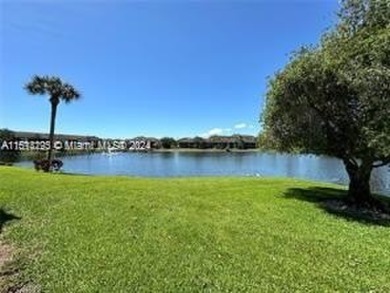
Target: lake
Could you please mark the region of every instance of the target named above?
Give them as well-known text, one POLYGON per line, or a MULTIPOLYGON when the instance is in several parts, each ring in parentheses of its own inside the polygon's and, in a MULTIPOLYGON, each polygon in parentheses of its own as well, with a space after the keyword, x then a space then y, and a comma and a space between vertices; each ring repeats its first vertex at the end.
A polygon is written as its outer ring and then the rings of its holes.
MULTIPOLYGON (((292 177, 341 184, 348 184, 348 177, 340 160, 325 156, 303 155, 293 155, 272 153, 254 152, 164 152, 139 153, 133 153, 97 154, 63 157, 64 165, 63 170, 67 172, 96 175, 122 175, 156 177, 191 176, 249 176, 266 177, 270 176, 283 177, 292 177)), ((390 195, 390 174, 388 166, 374 170, 371 183, 373 190, 390 195)), ((32 167, 32 162, 21 162, 19 165, 32 167)))

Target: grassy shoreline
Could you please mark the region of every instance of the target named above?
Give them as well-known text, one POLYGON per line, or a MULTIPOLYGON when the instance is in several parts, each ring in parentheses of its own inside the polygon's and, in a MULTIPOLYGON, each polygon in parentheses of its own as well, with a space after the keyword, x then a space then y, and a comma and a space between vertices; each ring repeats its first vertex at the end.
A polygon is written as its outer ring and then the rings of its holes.
POLYGON ((292 179, 254 178, 140 178, 46 174, 13 167, 0 167, 0 203, 5 213, 21 218, 2 223, 1 242, 12 245, 16 252, 12 263, 19 271, 10 282, 26 282, 47 292, 126 292, 130 291, 149 292, 218 292, 225 291, 240 292, 332 291, 369 292, 389 292, 390 260, 388 246, 390 239, 390 228, 354 220, 338 215, 329 214, 317 205, 321 198, 341 195, 344 191, 340 186, 292 179))

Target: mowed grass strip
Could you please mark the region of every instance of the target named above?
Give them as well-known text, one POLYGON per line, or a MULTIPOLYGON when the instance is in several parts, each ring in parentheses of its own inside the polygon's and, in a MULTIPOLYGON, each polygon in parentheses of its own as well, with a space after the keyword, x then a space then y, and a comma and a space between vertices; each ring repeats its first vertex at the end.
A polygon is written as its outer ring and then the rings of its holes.
POLYGON ((317 187, 342 188, 337 186, 289 179, 239 178, 171 178, 167 179, 85 176, 36 173, 32 171, 9 167, 0 167, 0 204, 6 211, 22 218, 5 224, 0 238, 18 248, 17 260, 21 267, 20 278, 39 286, 45 292, 288 292, 292 291, 317 292, 390 292, 390 228, 353 221, 327 213, 314 203, 290 195, 293 190, 317 187))

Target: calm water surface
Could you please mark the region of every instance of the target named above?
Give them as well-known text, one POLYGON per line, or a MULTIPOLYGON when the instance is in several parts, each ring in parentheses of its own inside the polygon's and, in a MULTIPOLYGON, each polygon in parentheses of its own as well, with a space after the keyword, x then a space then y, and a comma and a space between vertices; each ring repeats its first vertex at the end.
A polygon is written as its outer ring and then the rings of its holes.
MULTIPOLYGON (((293 177, 342 184, 348 184, 348 177, 340 160, 324 156, 300 155, 293 155, 255 152, 237 153, 199 153, 183 152, 161 153, 117 153, 112 155, 98 154, 75 156, 62 158, 64 164, 63 171, 75 173, 107 175, 123 175, 157 177, 188 176, 254 176, 263 177, 267 176, 288 177, 293 177)), ((372 187, 375 191, 390 195, 390 176, 389 167, 374 170, 372 178, 372 187)), ((32 166, 32 162, 21 162, 22 166, 32 166)))

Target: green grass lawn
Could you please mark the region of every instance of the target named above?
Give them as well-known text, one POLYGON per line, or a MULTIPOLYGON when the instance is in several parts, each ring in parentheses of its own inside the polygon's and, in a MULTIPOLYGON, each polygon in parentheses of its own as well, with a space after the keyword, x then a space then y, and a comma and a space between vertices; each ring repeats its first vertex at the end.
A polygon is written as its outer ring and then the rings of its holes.
POLYGON ((14 261, 6 267, 18 268, 17 281, 38 285, 45 292, 289 292, 293 291, 310 292, 390 292, 390 228, 331 214, 319 207, 318 202, 322 197, 343 193, 334 185, 286 179, 234 178, 193 178, 159 179, 81 176, 38 173, 11 167, 0 167, 0 204, 6 214, 21 217, 11 221, 2 221, 1 242, 14 246, 14 261))

